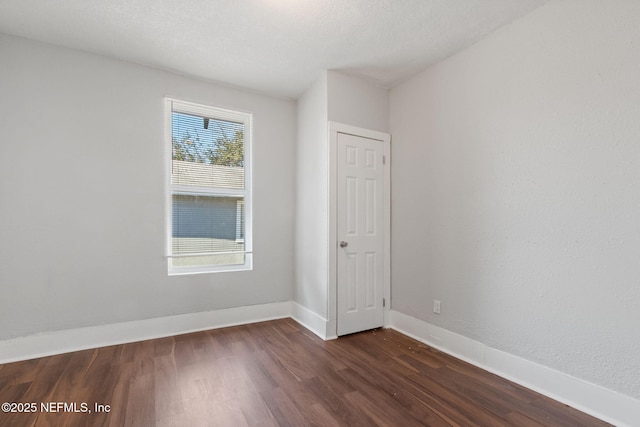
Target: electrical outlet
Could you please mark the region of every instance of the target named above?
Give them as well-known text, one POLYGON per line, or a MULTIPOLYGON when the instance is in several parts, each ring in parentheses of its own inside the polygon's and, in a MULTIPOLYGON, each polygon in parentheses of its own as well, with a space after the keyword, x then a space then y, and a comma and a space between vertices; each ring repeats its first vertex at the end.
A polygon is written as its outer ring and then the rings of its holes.
POLYGON ((435 300, 434 298, 433 303, 433 312, 436 314, 440 314, 441 304, 440 300, 435 300))

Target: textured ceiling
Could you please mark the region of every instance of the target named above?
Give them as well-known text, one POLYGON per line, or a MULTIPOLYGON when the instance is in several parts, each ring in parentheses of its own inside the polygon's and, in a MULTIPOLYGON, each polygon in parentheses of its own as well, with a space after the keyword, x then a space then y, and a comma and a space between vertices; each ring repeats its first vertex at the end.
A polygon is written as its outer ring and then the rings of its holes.
POLYGON ((323 69, 337 69, 389 87, 478 40, 495 29, 531 11, 549 0, 54 0, 0 0, 0 32, 79 49, 279 96, 298 98, 323 69))

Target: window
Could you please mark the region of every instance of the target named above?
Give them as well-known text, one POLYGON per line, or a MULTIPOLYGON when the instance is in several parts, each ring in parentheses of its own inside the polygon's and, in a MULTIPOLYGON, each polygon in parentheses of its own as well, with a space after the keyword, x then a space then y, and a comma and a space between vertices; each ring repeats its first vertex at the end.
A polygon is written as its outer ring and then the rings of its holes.
POLYGON ((167 249, 169 274, 181 274, 252 269, 251 219, 251 180, 250 176, 251 114, 200 105, 166 98, 165 106, 166 146, 169 168, 167 183, 167 249))

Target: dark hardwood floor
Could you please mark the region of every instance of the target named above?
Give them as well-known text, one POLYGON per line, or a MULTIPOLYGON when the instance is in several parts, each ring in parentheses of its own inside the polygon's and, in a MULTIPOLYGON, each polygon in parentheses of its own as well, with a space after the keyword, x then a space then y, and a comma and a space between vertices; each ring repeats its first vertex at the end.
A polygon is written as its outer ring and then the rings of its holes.
POLYGON ((26 404, 12 409, 34 409, 34 412, 0 413, 0 426, 308 426, 602 426, 607 424, 527 389, 453 358, 391 330, 369 331, 324 342, 291 319, 285 319, 77 352, 8 364, 0 365, 0 401, 26 404))

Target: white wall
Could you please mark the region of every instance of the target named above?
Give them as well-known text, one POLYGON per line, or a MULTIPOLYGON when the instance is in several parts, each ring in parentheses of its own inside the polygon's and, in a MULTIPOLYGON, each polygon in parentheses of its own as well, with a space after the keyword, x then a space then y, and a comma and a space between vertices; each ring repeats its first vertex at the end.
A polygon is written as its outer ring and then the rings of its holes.
POLYGON ((291 300, 293 285, 294 153, 296 121, 296 102, 277 99, 191 79, 169 73, 71 50, 0 35, 0 110, 2 155, 0 162, 0 340, 40 332, 291 300), (165 258, 163 96, 254 112, 254 271, 168 277, 165 258))
POLYGON ((635 398, 640 398, 640 261, 640 78, 640 3, 636 1, 567 0, 551 2, 526 17, 499 30, 485 40, 426 71, 391 91, 392 173, 392 306, 395 310, 529 360, 635 398), (432 299, 442 300, 442 315, 432 314, 432 299))
POLYGON ((327 257, 328 249, 328 181, 327 72, 322 72, 318 79, 303 95, 298 101, 297 114, 296 183, 295 281, 294 300, 323 319, 327 318, 328 261, 327 257))
POLYGON ((372 84, 355 77, 332 70, 327 71, 328 113, 329 120, 347 124, 370 130, 388 133, 389 129, 389 90, 372 84))
MULTIPOLYGON (((297 179, 296 202, 296 264, 294 301, 314 314, 327 326, 319 333, 323 337, 335 335, 335 313, 328 313, 329 299, 329 247, 329 143, 328 120, 379 131, 388 131, 389 91, 335 71, 323 71, 316 81, 298 101, 298 138, 296 152, 297 179)), ((313 329, 310 319, 297 315, 297 319, 313 329)))

